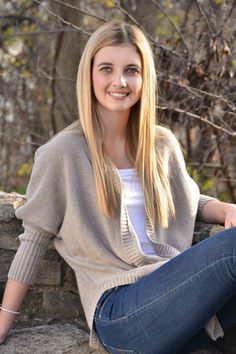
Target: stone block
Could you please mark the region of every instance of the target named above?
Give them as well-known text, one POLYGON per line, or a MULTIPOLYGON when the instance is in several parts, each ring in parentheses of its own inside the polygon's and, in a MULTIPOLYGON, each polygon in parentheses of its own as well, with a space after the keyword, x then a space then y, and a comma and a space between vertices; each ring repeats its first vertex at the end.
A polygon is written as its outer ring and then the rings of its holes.
POLYGON ((15 217, 15 215, 14 206, 11 204, 0 204, 0 222, 8 222, 15 217))
POLYGON ((8 270, 9 270, 12 260, 14 256, 15 252, 11 251, 1 250, 0 248, 0 282, 5 282, 7 279, 8 270))
POLYGON ((3 232, 0 228, 0 249, 8 250, 12 250, 16 251, 18 249, 19 245, 19 241, 17 235, 16 238, 14 234, 13 238, 9 233, 3 232))
POLYGON ((77 285, 75 275, 73 270, 64 262, 62 264, 62 280, 61 285, 63 289, 68 291, 77 292, 77 285))
POLYGON ((214 236, 216 234, 225 230, 225 228, 223 226, 219 225, 213 225, 210 231, 210 236, 214 236))
POLYGON ((59 286, 61 282, 61 263, 57 261, 47 260, 43 260, 40 266, 40 269, 36 280, 36 284, 39 285, 44 285, 59 286))
POLYGON ((67 291, 61 290, 57 290, 45 289, 43 292, 43 306, 45 313, 49 314, 47 315, 56 319, 73 319, 84 318, 84 314, 81 303, 80 298, 78 293, 72 293, 67 291))
POLYGON ((44 314, 43 307, 43 292, 42 290, 35 287, 31 287, 33 288, 30 288, 25 298, 20 310, 21 311, 21 315, 20 316, 16 316, 14 327, 22 327, 30 325, 28 324, 34 322, 38 323, 39 318, 41 320, 45 320, 44 324, 45 323, 49 320, 48 316, 44 314))
POLYGON ((213 225, 211 224, 207 224, 203 222, 197 221, 199 222, 196 222, 194 231, 193 240, 193 244, 195 244, 209 237, 211 229, 213 225))
POLYGON ((20 206, 24 204, 25 203, 26 199, 25 195, 22 195, 14 192, 10 193, 8 193, 0 191, 0 204, 11 204, 14 208, 15 209, 20 206))
MULTIPOLYGON (((40 269, 37 277, 36 284, 39 285, 44 285, 59 286, 61 282, 61 263, 57 261, 45 260, 43 260, 40 266, 40 269)), ((7 280, 7 276, 10 266, 15 254, 16 253, 12 251, 8 251, 0 249, 0 282, 4 282, 7 280)))

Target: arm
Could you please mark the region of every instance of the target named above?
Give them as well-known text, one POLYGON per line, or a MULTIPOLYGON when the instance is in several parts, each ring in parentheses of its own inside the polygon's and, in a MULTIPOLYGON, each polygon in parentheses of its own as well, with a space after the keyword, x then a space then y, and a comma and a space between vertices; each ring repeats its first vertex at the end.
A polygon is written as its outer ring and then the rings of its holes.
POLYGON ((209 200, 204 206, 202 212, 203 217, 206 222, 224 224, 224 225, 226 229, 232 227, 236 226, 236 204, 227 203, 216 200, 209 200))
MULTIPOLYGON (((198 209, 196 217, 199 220, 210 223, 215 223, 224 224, 226 229, 232 227, 236 226, 236 204, 226 203, 220 201, 214 198, 201 194, 199 198, 198 209)), ((164 146, 169 144, 169 146, 172 150, 171 156, 174 169, 171 170, 172 175, 176 173, 183 178, 184 182, 188 178, 192 179, 187 172, 185 163, 181 148, 176 138, 168 129, 158 126, 156 129, 157 139, 157 143, 164 146)), ((197 184, 194 182, 195 186, 197 184)))
MULTIPOLYGON (((63 178, 59 163, 58 155, 53 151, 43 147, 37 152, 37 156, 27 189, 27 203, 16 210, 16 216, 23 221, 24 233, 19 236, 20 245, 14 258, 9 271, 7 284, 2 302, 2 307, 11 311, 17 312, 27 292, 29 285, 34 284, 40 265, 51 239, 57 235, 63 220, 65 202, 63 196, 65 195, 64 190, 63 178)), ((15 314, 2 310, 0 312, 0 345, 5 340, 12 325, 15 317, 15 314)), ((60 162, 62 166, 62 158, 60 162)))
MULTIPOLYGON (((19 308, 26 294, 29 287, 30 286, 13 280, 12 279, 8 279, 6 286, 2 303, 2 306, 6 309, 13 311, 18 311, 19 308)), ((6 338, 14 320, 15 316, 15 314, 10 313, 3 310, 1 310, 0 315, 0 344, 3 343, 6 338)))

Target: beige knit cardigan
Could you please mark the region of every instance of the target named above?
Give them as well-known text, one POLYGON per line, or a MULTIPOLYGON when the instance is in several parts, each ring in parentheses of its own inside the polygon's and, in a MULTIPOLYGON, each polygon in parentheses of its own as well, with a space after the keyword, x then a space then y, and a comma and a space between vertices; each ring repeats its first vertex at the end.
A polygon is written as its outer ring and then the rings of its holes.
MULTIPOLYGON (((99 345, 93 329, 93 316, 97 302, 104 291, 115 286, 132 283, 156 269, 191 246, 196 215, 201 218, 203 206, 212 198, 200 196, 198 187, 187 173, 182 153, 179 145, 173 134, 165 128, 158 126, 156 130, 157 138, 157 148, 161 150, 164 163, 169 172, 170 182, 176 209, 176 217, 170 221, 168 229, 159 228, 153 231, 147 219, 147 233, 156 251, 156 256, 147 256, 142 252, 138 238, 130 224, 127 215, 127 211, 123 202, 122 184, 119 175, 114 166, 114 176, 120 195, 120 207, 114 218, 108 218, 102 215, 97 201, 94 175, 87 143, 83 133, 79 127, 59 133, 47 143, 40 147, 35 154, 35 161, 27 192, 27 203, 16 210, 16 216, 23 221, 24 233, 19 236, 21 242, 10 269, 8 277, 26 284, 33 284, 37 275, 40 264, 51 238, 58 252, 74 270, 82 303, 88 324, 91 330, 90 345, 95 348, 99 345)), ((209 327, 211 335, 216 337, 222 333, 214 320, 209 327)))

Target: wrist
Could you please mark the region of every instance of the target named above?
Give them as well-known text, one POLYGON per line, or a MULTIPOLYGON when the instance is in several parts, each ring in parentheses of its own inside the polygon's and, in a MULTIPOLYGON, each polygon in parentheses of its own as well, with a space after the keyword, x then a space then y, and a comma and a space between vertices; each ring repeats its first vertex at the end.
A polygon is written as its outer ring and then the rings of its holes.
POLYGON ((227 212, 227 204, 229 204, 221 201, 218 201, 218 204, 217 209, 216 209, 219 221, 219 224, 224 224, 225 222, 225 220, 227 212))

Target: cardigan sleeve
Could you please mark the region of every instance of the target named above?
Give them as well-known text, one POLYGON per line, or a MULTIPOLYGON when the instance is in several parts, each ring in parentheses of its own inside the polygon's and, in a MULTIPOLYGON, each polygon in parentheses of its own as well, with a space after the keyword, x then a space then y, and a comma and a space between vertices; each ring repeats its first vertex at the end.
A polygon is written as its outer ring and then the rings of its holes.
MULTIPOLYGON (((199 193, 198 205, 196 217, 196 220, 202 221, 206 221, 205 220, 203 216, 203 210, 204 206, 210 201, 215 200, 217 199, 206 195, 200 194, 199 193)), ((173 140, 175 140, 175 143, 173 144, 175 152, 175 154, 177 157, 178 163, 181 164, 182 168, 195 185, 196 183, 188 173, 186 167, 185 161, 184 158, 180 145, 175 136, 173 136, 173 140)))
MULTIPOLYGON (((196 217, 196 220, 202 221, 206 221, 205 220, 203 216, 203 210, 204 206, 210 201, 215 200, 217 199, 206 195, 200 194, 199 193, 198 205, 196 217)), ((175 143, 173 143, 175 153, 174 151, 174 153, 177 157, 178 163, 182 166, 182 170, 185 171, 185 172, 195 185, 196 185, 196 183, 188 173, 187 171, 185 162, 183 154, 179 143, 175 137, 176 136, 173 136, 173 140, 175 140, 175 143)))
POLYGON ((203 210, 204 206, 210 201, 215 200, 217 199, 215 198, 201 194, 200 193, 200 198, 199 198, 197 214, 196 219, 200 221, 205 221, 204 217, 203 216, 203 210))
POLYGON ((51 239, 57 235, 62 224, 65 211, 65 182, 63 179, 63 159, 55 148, 54 144, 48 143, 38 149, 35 155, 35 160, 32 172, 26 194, 26 203, 16 210, 16 218, 23 219, 24 233, 19 236, 20 245, 14 258, 7 277, 26 284, 34 284, 38 272, 40 263, 46 251, 51 239))
MULTIPOLYGON (((168 145, 172 152, 171 157, 173 163, 174 169, 178 170, 178 175, 181 171, 182 176, 184 179, 186 183, 190 183, 187 181, 191 181, 192 185, 198 188, 195 181, 192 178, 188 173, 187 171, 185 162, 181 147, 177 139, 173 133, 169 130, 165 128, 161 127, 161 129, 159 126, 159 133, 162 138, 162 134, 164 135, 165 139, 165 144, 168 143, 168 145)), ((215 198, 201 194, 198 194, 198 201, 196 219, 198 220, 205 221, 203 215, 203 209, 206 204, 210 201, 212 200, 216 200, 216 198, 215 198)), ((163 141, 163 138, 159 140, 163 141)), ((173 175, 173 173, 175 171, 171 171, 173 175)))

